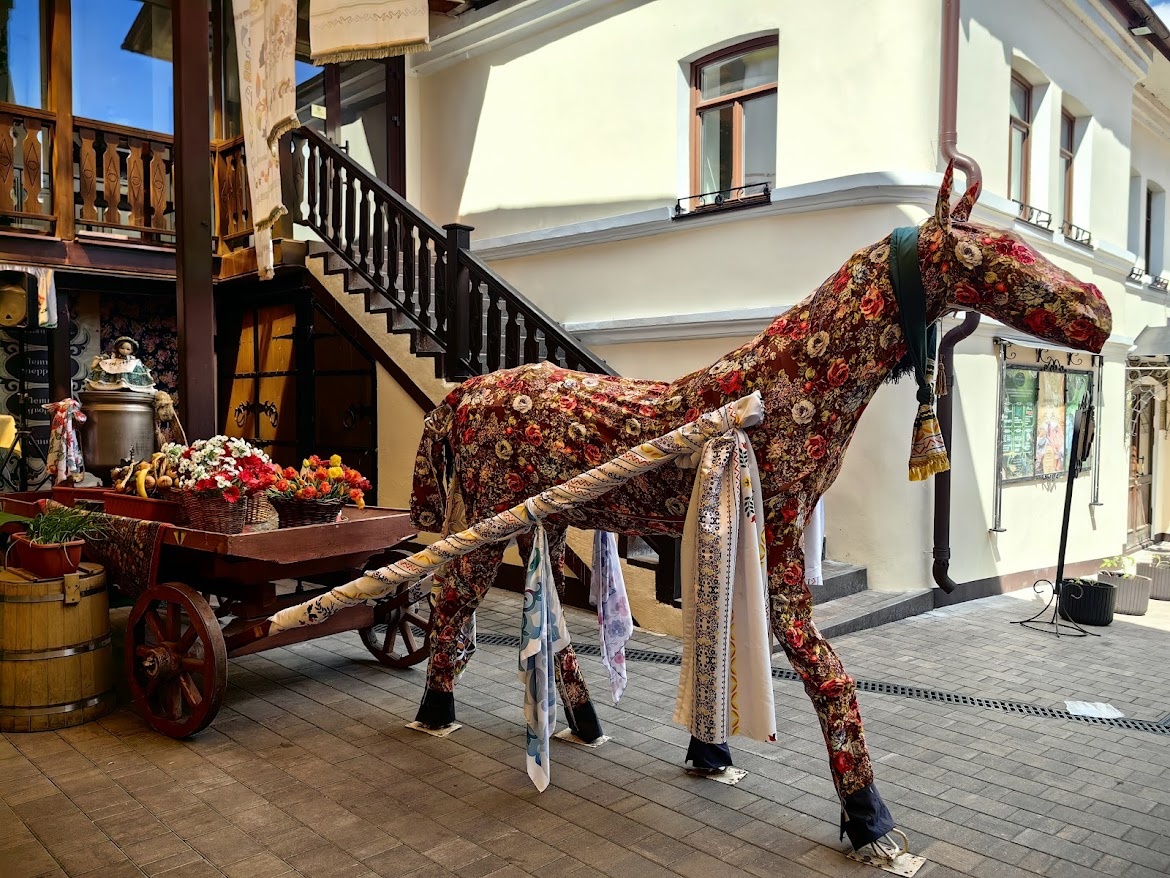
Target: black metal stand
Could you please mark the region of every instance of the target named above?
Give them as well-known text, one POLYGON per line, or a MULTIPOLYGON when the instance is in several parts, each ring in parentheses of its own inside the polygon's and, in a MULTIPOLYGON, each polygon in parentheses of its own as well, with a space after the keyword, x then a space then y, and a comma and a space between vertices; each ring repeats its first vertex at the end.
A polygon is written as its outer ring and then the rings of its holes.
POLYGON ((1083 637, 1101 635, 1086 630, 1069 618, 1062 621, 1061 612, 1062 597, 1066 588, 1080 586, 1073 581, 1065 582, 1064 575, 1066 552, 1074 486, 1082 464, 1088 457, 1094 433, 1093 409, 1091 405, 1080 410, 1074 424, 1067 480, 1055 584, 1045 580, 1037 580, 1033 587, 1038 593, 1040 584, 1049 584, 1052 588, 1052 595, 1045 607, 1033 617, 1013 622, 1027 628, 1060 636, 1083 637), (1051 618, 1042 618, 1048 614, 1051 608, 1051 618))

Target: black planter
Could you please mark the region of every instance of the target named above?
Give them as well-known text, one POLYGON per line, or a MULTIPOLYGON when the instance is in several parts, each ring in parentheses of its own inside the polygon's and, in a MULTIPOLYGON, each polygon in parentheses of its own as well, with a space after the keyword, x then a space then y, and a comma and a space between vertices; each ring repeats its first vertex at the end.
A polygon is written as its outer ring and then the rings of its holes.
POLYGON ((1060 614, 1062 618, 1082 625, 1107 626, 1113 622, 1116 598, 1116 590, 1111 583, 1100 583, 1086 579, 1065 579, 1062 584, 1062 592, 1060 606, 1060 614))

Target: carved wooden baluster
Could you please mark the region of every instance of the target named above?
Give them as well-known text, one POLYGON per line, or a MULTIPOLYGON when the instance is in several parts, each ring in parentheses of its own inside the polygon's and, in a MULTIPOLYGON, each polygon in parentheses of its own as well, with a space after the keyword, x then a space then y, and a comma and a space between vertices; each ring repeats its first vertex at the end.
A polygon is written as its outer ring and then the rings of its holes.
POLYGON ((511 307, 506 307, 504 332, 505 338, 504 354, 505 358, 504 368, 511 368, 520 365, 520 328, 517 312, 511 307))
POLYGON ((151 142, 150 147, 152 155, 149 167, 150 171, 150 194, 151 208, 150 227, 157 229, 167 229, 167 213, 168 194, 170 190, 168 166, 164 156, 169 146, 156 142, 151 142))
POLYGON ((403 234, 403 224, 399 215, 391 203, 386 205, 388 233, 387 240, 387 287, 393 294, 395 301, 402 301, 401 293, 404 286, 400 280, 401 268, 401 258, 403 234))
POLYGON ((28 119, 25 122, 25 136, 23 146, 23 170, 22 177, 24 193, 24 200, 21 209, 29 213, 42 213, 40 201, 42 164, 41 159, 41 136, 42 132, 40 120, 28 119))
POLYGON ((146 227, 145 214, 145 200, 143 158, 146 148, 144 142, 138 138, 128 138, 129 152, 127 158, 126 178, 127 182, 127 199, 129 206, 129 221, 130 225, 140 228, 146 227))
POLYGON ((306 190, 307 212, 306 221, 310 228, 320 230, 320 214, 318 208, 319 198, 320 154, 316 144, 306 139, 305 146, 307 153, 307 165, 308 173, 306 190))
POLYGON ((356 216, 360 197, 357 176, 348 168, 346 174, 346 184, 344 196, 345 226, 345 253, 360 263, 361 254, 357 250, 356 228, 357 230, 356 216))
POLYGON ((331 189, 332 199, 330 215, 331 240, 337 250, 341 248, 343 229, 342 194, 344 183, 344 176, 348 173, 338 164, 331 162, 331 189))
POLYGON ((403 303, 408 312, 418 316, 419 312, 415 295, 417 287, 416 256, 414 236, 416 231, 413 226, 406 223, 403 216, 403 234, 401 243, 402 257, 402 281, 403 303))
POLYGON ((13 133, 15 126, 15 118, 8 114, 0 114, 0 212, 9 212, 15 209, 13 197, 15 170, 15 146, 13 133))
POLYGON ((236 169, 237 157, 233 152, 224 152, 219 155, 218 160, 220 171, 220 190, 223 218, 221 222, 221 226, 225 235, 235 235, 239 230, 239 205, 238 180, 236 169))
POLYGON ((117 147, 119 139, 116 135, 105 133, 104 137, 106 146, 103 159, 103 192, 106 204, 102 218, 105 223, 118 224, 120 220, 121 182, 122 178, 121 169, 121 162, 117 147))
POLYGON ((95 143, 96 133, 92 128, 78 128, 78 135, 80 143, 79 156, 79 184, 81 204, 80 219, 84 222, 97 220, 97 163, 95 143))
POLYGON ((419 277, 418 289, 419 293, 419 314, 423 325, 429 328, 434 328, 433 305, 434 300, 432 282, 430 239, 420 228, 417 261, 419 277))
POLYGON ((334 169, 331 158, 323 151, 319 149, 320 169, 318 200, 318 219, 319 225, 317 230, 322 239, 328 239, 330 235, 331 220, 329 214, 331 199, 330 187, 333 180, 334 169))
POLYGON ((547 360, 561 366, 566 366, 566 364, 561 346, 558 344, 550 342, 548 349, 548 353, 547 360))
POLYGON ((473 276, 469 299, 469 360, 473 373, 482 374, 486 373, 481 352, 483 348, 483 328, 484 293, 479 279, 473 276))
POLYGON ((306 176, 305 155, 298 141, 289 139, 281 148, 292 148, 291 160, 293 172, 293 191, 295 195, 293 204, 288 205, 293 223, 302 223, 304 219, 302 193, 304 189, 306 176))
POLYGON ((375 190, 372 194, 373 199, 372 212, 372 222, 370 242, 370 246, 372 261, 372 276, 379 285, 385 285, 384 273, 386 253, 385 238, 385 207, 384 198, 375 190))
POLYGON ((486 331, 486 367, 488 371, 497 371, 501 366, 500 358, 501 348, 501 297, 498 292, 489 286, 487 290, 489 305, 487 310, 486 331))
POLYGON ((538 329, 534 321, 525 314, 525 336, 523 348, 523 363, 528 364, 540 362, 540 347, 537 335, 538 329))
POLYGON ((370 194, 367 190, 367 186, 363 183, 360 191, 358 207, 359 235, 357 253, 358 265, 367 273, 373 274, 370 248, 371 228, 371 215, 370 194))
POLYGON ((435 327, 436 335, 440 338, 444 338, 447 330, 447 302, 445 292, 446 288, 446 250, 442 242, 436 242, 435 247, 434 277, 435 291, 434 299, 435 305, 435 327))
POLYGON ((234 150, 235 162, 235 187, 237 207, 238 225, 237 231, 242 234, 252 231, 253 221, 251 198, 248 182, 248 167, 246 154, 242 143, 234 150))

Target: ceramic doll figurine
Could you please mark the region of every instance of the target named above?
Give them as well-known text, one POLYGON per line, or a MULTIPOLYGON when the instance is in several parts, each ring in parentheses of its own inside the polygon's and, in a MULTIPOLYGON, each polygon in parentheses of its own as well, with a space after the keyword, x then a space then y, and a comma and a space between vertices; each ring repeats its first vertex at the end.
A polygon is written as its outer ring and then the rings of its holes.
POLYGON ((155 377, 137 356, 139 347, 136 341, 124 336, 115 340, 112 351, 103 356, 95 357, 91 365, 89 375, 85 383, 85 389, 92 391, 128 391, 155 394, 155 377))

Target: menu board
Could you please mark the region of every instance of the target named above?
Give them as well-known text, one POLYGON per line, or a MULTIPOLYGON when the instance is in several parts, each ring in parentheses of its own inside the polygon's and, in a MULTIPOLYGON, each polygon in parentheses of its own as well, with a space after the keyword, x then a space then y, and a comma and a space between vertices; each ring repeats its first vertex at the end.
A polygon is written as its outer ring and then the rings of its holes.
POLYGON ((1002 435, 1002 452, 1003 478, 1007 480, 1033 477, 1034 472, 1036 428, 1036 408, 1038 371, 1009 368, 1005 370, 1002 435))
POLYGON ((1090 392, 1091 373, 1048 371, 1007 366, 1004 377, 1003 419, 1001 424, 1002 478, 1006 480, 1018 480, 1058 475, 1066 472, 1071 453, 1072 428, 1078 413, 1087 402, 1090 392))

